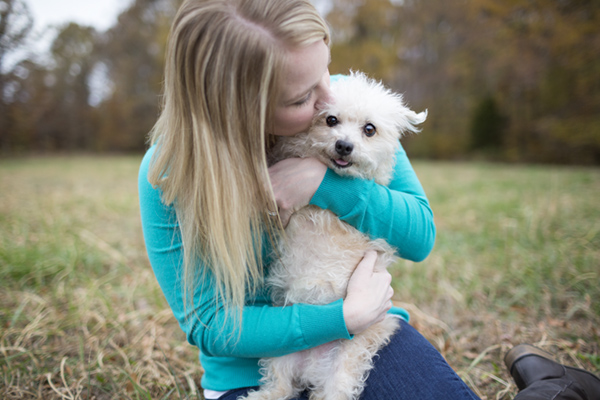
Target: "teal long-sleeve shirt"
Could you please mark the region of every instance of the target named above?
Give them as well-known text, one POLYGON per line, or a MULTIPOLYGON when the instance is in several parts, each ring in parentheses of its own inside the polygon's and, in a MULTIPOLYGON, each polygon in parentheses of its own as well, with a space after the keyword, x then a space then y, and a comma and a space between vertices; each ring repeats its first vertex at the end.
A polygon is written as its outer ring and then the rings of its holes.
MULTIPOLYGON (((324 305, 297 304, 284 307, 272 307, 264 290, 249 300, 242 313, 241 334, 226 315, 221 305, 215 302, 215 293, 209 268, 195 287, 193 307, 184 307, 181 277, 183 250, 179 228, 174 207, 161 202, 161 191, 150 184, 146 178, 155 146, 148 150, 140 166, 138 184, 142 227, 149 260, 162 291, 189 343, 199 348, 201 363, 205 372, 202 378, 202 386, 206 389, 221 391, 258 385, 260 377, 258 361, 261 357, 279 356, 310 348, 338 339, 350 339, 343 317, 343 299, 324 305)), ((374 238, 383 238, 396 248, 400 257, 419 262, 431 252, 435 237, 435 228, 429 203, 403 148, 397 152, 394 177, 387 187, 371 181, 339 176, 329 169, 310 203, 330 210, 351 225, 374 238)), ((393 308, 392 312, 408 320, 408 315, 403 309, 393 308)))

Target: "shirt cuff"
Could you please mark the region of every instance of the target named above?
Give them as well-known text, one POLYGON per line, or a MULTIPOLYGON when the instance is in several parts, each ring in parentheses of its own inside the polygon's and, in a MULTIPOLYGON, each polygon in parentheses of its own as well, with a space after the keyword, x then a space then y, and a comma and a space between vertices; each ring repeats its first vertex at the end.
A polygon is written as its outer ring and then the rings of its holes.
POLYGON ((309 347, 313 347, 339 339, 351 339, 352 337, 347 330, 343 314, 343 298, 329 304, 317 306, 305 305, 302 309, 300 316, 300 322, 305 342, 309 347))

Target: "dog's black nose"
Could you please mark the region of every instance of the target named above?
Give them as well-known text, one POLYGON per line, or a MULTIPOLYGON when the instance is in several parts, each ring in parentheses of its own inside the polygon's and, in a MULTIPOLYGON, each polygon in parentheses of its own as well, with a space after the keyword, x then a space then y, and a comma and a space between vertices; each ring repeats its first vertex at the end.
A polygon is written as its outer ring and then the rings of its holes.
POLYGON ((350 154, 353 150, 353 144, 349 142, 341 140, 337 140, 335 147, 337 153, 341 156, 346 156, 350 154))

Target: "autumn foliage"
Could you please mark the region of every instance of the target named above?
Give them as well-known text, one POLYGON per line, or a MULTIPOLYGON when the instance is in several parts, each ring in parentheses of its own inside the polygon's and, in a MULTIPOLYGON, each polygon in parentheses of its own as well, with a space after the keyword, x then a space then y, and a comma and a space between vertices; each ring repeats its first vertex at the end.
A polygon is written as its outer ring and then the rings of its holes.
MULTIPOLYGON (((323 7, 333 32, 331 73, 347 73, 350 68, 364 71, 402 93, 414 110, 428 109, 429 117, 420 136, 405 138, 405 145, 413 156, 443 159, 485 158, 506 161, 584 164, 600 164, 600 3, 593 0, 323 0, 314 2, 323 7)), ((5 46, 9 33, 19 31, 18 20, 27 14, 26 7, 12 7, 12 18, 5 11, 23 0, 2 0, 2 22, 0 26, 1 75, 0 153, 40 151, 140 151, 144 149, 146 137, 159 112, 164 49, 169 26, 180 0, 135 0, 112 28, 104 32, 73 24, 60 27, 47 57, 27 58, 12 67, 2 66, 1 60, 19 45, 5 46)))

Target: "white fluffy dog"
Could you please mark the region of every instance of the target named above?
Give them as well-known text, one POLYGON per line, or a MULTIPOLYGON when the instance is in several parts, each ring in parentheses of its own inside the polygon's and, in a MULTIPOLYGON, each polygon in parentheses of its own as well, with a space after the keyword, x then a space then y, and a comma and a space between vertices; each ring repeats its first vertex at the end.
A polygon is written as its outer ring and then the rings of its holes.
MULTIPOLYGON (((399 139, 405 131, 417 131, 416 125, 425 121, 426 112, 416 114, 404 105, 402 98, 360 72, 352 74, 331 84, 334 100, 315 120, 309 132, 292 137, 281 137, 270 154, 270 163, 292 157, 315 157, 341 175, 371 179, 386 186, 392 177, 395 162, 394 155, 399 146, 399 139)), ((297 303, 326 304, 345 297, 349 277, 368 249, 375 249, 378 253, 376 269, 385 269, 397 259, 393 250, 383 239, 374 240, 338 219, 332 212, 313 206, 308 206, 293 214, 278 247, 278 261, 268 270, 267 285, 271 287, 274 305, 282 306, 297 303)), ((399 325, 398 318, 389 317, 349 340, 340 340, 278 358, 261 359, 263 377, 260 390, 248 394, 247 400, 282 400, 294 397, 309 388, 311 400, 344 400, 357 399, 362 393, 375 353, 386 344, 399 325)))

